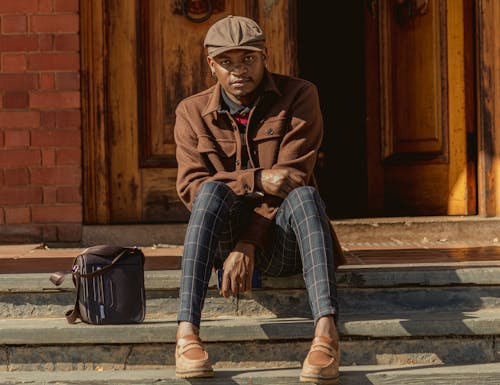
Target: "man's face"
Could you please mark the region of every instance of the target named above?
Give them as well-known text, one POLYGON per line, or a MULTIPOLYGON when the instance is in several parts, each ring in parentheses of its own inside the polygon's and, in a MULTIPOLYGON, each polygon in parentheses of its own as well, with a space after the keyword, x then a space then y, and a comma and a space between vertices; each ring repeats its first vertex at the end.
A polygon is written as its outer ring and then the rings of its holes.
POLYGON ((208 57, 208 64, 225 90, 231 98, 237 102, 245 104, 251 95, 257 88, 262 80, 265 68, 266 54, 262 51, 254 51, 237 49, 224 52, 214 58, 208 57))

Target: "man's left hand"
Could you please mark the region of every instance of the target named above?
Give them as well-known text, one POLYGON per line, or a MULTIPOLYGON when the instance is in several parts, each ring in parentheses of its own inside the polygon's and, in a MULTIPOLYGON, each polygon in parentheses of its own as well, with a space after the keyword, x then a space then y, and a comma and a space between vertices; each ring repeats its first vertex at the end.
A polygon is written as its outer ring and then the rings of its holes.
POLYGON ((224 272, 222 278, 221 293, 226 299, 232 294, 236 295, 239 293, 250 291, 252 286, 252 277, 254 269, 254 264, 255 246, 249 243, 239 242, 226 259, 223 266, 224 272))

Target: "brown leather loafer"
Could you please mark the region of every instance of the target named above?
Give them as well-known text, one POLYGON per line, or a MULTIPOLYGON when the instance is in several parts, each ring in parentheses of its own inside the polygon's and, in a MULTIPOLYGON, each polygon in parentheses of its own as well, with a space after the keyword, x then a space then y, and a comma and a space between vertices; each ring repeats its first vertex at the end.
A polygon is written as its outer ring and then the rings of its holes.
POLYGON ((213 377, 214 373, 210 362, 209 361, 207 352, 204 349, 201 339, 195 335, 187 335, 177 340, 175 355, 176 371, 176 376, 180 378, 209 377, 213 377))
POLYGON ((328 385, 337 384, 339 380, 339 369, 340 353, 338 343, 332 339, 325 337, 315 337, 312 342, 312 345, 306 358, 303 364, 302 370, 300 374, 300 381, 305 382, 312 382, 321 385, 328 385))

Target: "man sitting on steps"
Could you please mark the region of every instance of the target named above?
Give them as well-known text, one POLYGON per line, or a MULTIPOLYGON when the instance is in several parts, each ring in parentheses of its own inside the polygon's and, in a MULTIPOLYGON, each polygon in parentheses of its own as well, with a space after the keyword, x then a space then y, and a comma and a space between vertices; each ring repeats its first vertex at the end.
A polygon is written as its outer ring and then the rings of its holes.
POLYGON ((256 265, 266 276, 287 276, 302 272, 315 324, 315 330, 311 348, 304 362, 300 377, 301 381, 329 384, 337 384, 339 376, 339 338, 335 322, 338 313, 334 268, 345 260, 319 194, 312 184, 314 166, 323 135, 323 123, 316 86, 304 80, 272 73, 266 69, 267 54, 264 34, 258 24, 245 17, 229 16, 212 25, 206 35, 207 63, 217 82, 213 87, 185 99, 177 106, 174 132, 178 165, 177 190, 182 201, 191 212, 184 243, 176 351, 176 375, 183 378, 213 376, 213 370, 199 335, 201 315, 212 268, 223 268, 221 294, 226 297, 251 290, 252 274, 256 265))

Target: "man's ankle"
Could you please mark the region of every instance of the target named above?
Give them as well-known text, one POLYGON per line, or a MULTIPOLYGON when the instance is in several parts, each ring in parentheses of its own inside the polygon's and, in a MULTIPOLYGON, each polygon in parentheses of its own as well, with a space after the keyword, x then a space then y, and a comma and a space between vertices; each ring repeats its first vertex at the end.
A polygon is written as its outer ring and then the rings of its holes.
POLYGON ((333 315, 328 315, 322 317, 317 321, 314 334, 315 337, 321 336, 330 338, 335 341, 339 341, 339 335, 335 324, 333 315))
POLYGON ((184 321, 182 321, 178 323, 178 327, 176 337, 177 340, 184 337, 188 335, 194 335, 198 336, 199 334, 199 327, 190 322, 184 321))

